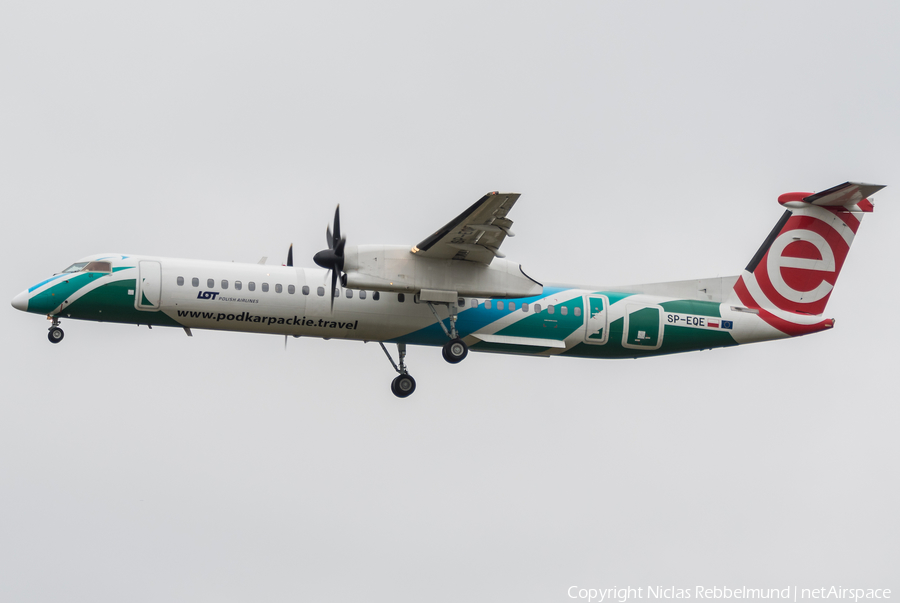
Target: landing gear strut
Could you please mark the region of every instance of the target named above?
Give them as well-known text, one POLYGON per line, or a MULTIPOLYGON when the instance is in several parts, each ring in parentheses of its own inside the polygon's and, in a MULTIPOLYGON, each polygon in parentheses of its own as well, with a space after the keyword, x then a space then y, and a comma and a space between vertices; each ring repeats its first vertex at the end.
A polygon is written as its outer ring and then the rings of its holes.
POLYGON ((48 338, 50 342, 55 344, 60 342, 64 339, 64 334, 63 330, 59 326, 59 320, 55 315, 52 319, 52 324, 48 332, 48 338))
POLYGON ((391 390, 394 395, 400 398, 405 398, 412 394, 416 388, 416 382, 408 373, 405 361, 406 351, 406 343, 398 343, 399 365, 395 363, 389 352, 382 342, 378 342, 391 363, 398 375, 391 383, 391 390))
POLYGON ((450 340, 442 347, 442 356, 448 363, 455 364, 460 362, 465 359, 468 353, 468 347, 464 341, 460 338, 456 327, 457 315, 457 306, 455 302, 447 303, 450 316, 450 329, 448 330, 438 315, 431 301, 427 303, 438 323, 450 340))

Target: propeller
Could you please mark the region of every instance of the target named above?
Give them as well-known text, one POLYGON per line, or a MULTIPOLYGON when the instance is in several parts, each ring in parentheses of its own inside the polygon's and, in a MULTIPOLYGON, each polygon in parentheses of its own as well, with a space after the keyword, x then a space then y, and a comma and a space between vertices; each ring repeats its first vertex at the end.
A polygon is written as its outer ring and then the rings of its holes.
POLYGON ((340 227, 339 203, 335 211, 334 222, 334 229, 333 234, 330 225, 326 229, 326 236, 328 248, 315 254, 313 260, 319 266, 326 269, 331 270, 331 308, 333 312, 335 294, 338 278, 338 273, 343 270, 344 262, 344 250, 346 242, 346 237, 342 237, 340 227))
MULTIPOLYGON (((291 242, 287 256, 286 266, 293 266, 293 259, 292 250, 293 246, 291 242)), ((284 348, 286 352, 287 347, 288 337, 289 336, 285 335, 284 348)))

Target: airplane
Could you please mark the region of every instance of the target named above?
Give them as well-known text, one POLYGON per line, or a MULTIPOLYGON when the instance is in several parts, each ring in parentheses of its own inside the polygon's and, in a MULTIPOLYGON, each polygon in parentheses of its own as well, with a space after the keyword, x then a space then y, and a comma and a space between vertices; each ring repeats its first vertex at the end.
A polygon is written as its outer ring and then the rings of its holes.
POLYGON ((444 360, 454 365, 467 357, 469 350, 540 357, 636 358, 724 347, 809 334, 832 328, 835 321, 822 315, 864 215, 875 208, 869 197, 885 186, 848 182, 817 193, 785 193, 778 198, 783 214, 742 273, 735 276, 616 287, 579 287, 539 283, 498 250, 506 238, 514 236, 509 215, 520 194, 491 192, 417 245, 349 245, 341 232, 339 204, 326 234, 328 247, 312 258, 319 268, 294 267, 292 244, 284 266, 221 262, 137 255, 103 254, 88 256, 20 293, 11 302, 16 309, 49 317, 49 340, 56 345, 65 337, 59 325, 62 318, 182 328, 189 337, 195 328, 273 334, 288 336, 347 339, 378 342, 397 374, 391 384, 391 392, 404 399, 417 389, 406 363, 407 345, 440 346, 444 360), (394 360, 384 343, 397 344, 398 360, 394 360))

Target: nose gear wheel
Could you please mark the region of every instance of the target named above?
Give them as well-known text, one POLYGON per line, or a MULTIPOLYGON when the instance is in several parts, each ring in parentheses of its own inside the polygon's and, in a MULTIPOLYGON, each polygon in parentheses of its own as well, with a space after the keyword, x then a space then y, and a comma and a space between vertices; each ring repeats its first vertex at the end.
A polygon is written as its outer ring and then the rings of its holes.
POLYGON ((48 338, 50 342, 55 344, 61 342, 64 337, 64 332, 60 327, 56 326, 51 326, 48 332, 48 338))

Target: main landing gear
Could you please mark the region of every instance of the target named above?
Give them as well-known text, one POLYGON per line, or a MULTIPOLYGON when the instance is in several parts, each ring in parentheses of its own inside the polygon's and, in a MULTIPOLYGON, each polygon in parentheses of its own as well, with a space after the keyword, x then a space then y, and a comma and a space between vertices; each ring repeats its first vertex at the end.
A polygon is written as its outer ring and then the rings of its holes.
POLYGON ((464 341, 460 338, 456 327, 457 315, 457 304, 452 302, 447 304, 450 316, 450 329, 448 330, 438 315, 432 302, 427 303, 442 329, 450 340, 442 348, 442 356, 448 363, 455 364, 460 362, 465 359, 468 353, 468 347, 464 341))
POLYGON ((407 369, 405 361, 406 351, 406 343, 398 343, 399 365, 395 363, 389 352, 381 341, 379 344, 388 358, 398 375, 391 383, 391 390, 394 395, 400 398, 405 398, 412 394, 416 388, 416 383, 413 377, 409 375, 407 369))
MULTIPOLYGON (((442 356, 448 363, 455 364, 460 362, 468 356, 468 347, 459 335, 456 327, 457 313, 457 306, 455 302, 434 302, 448 305, 450 317, 450 328, 448 329, 437 313, 432 302, 428 301, 427 304, 436 318, 438 323, 449 339, 442 347, 442 356)), ((394 395, 401 398, 407 397, 415 391, 416 382, 408 373, 405 361, 406 343, 398 343, 399 363, 395 363, 384 344, 380 341, 379 344, 398 375, 392 382, 391 390, 394 395)))
POLYGON ((455 364, 460 362, 468 355, 468 348, 462 339, 455 338, 443 345, 442 352, 442 356, 448 363, 455 364))
POLYGON ((55 344, 60 342, 64 339, 64 334, 63 330, 59 326, 59 319, 56 317, 52 317, 52 324, 48 332, 48 338, 50 342, 55 344))

